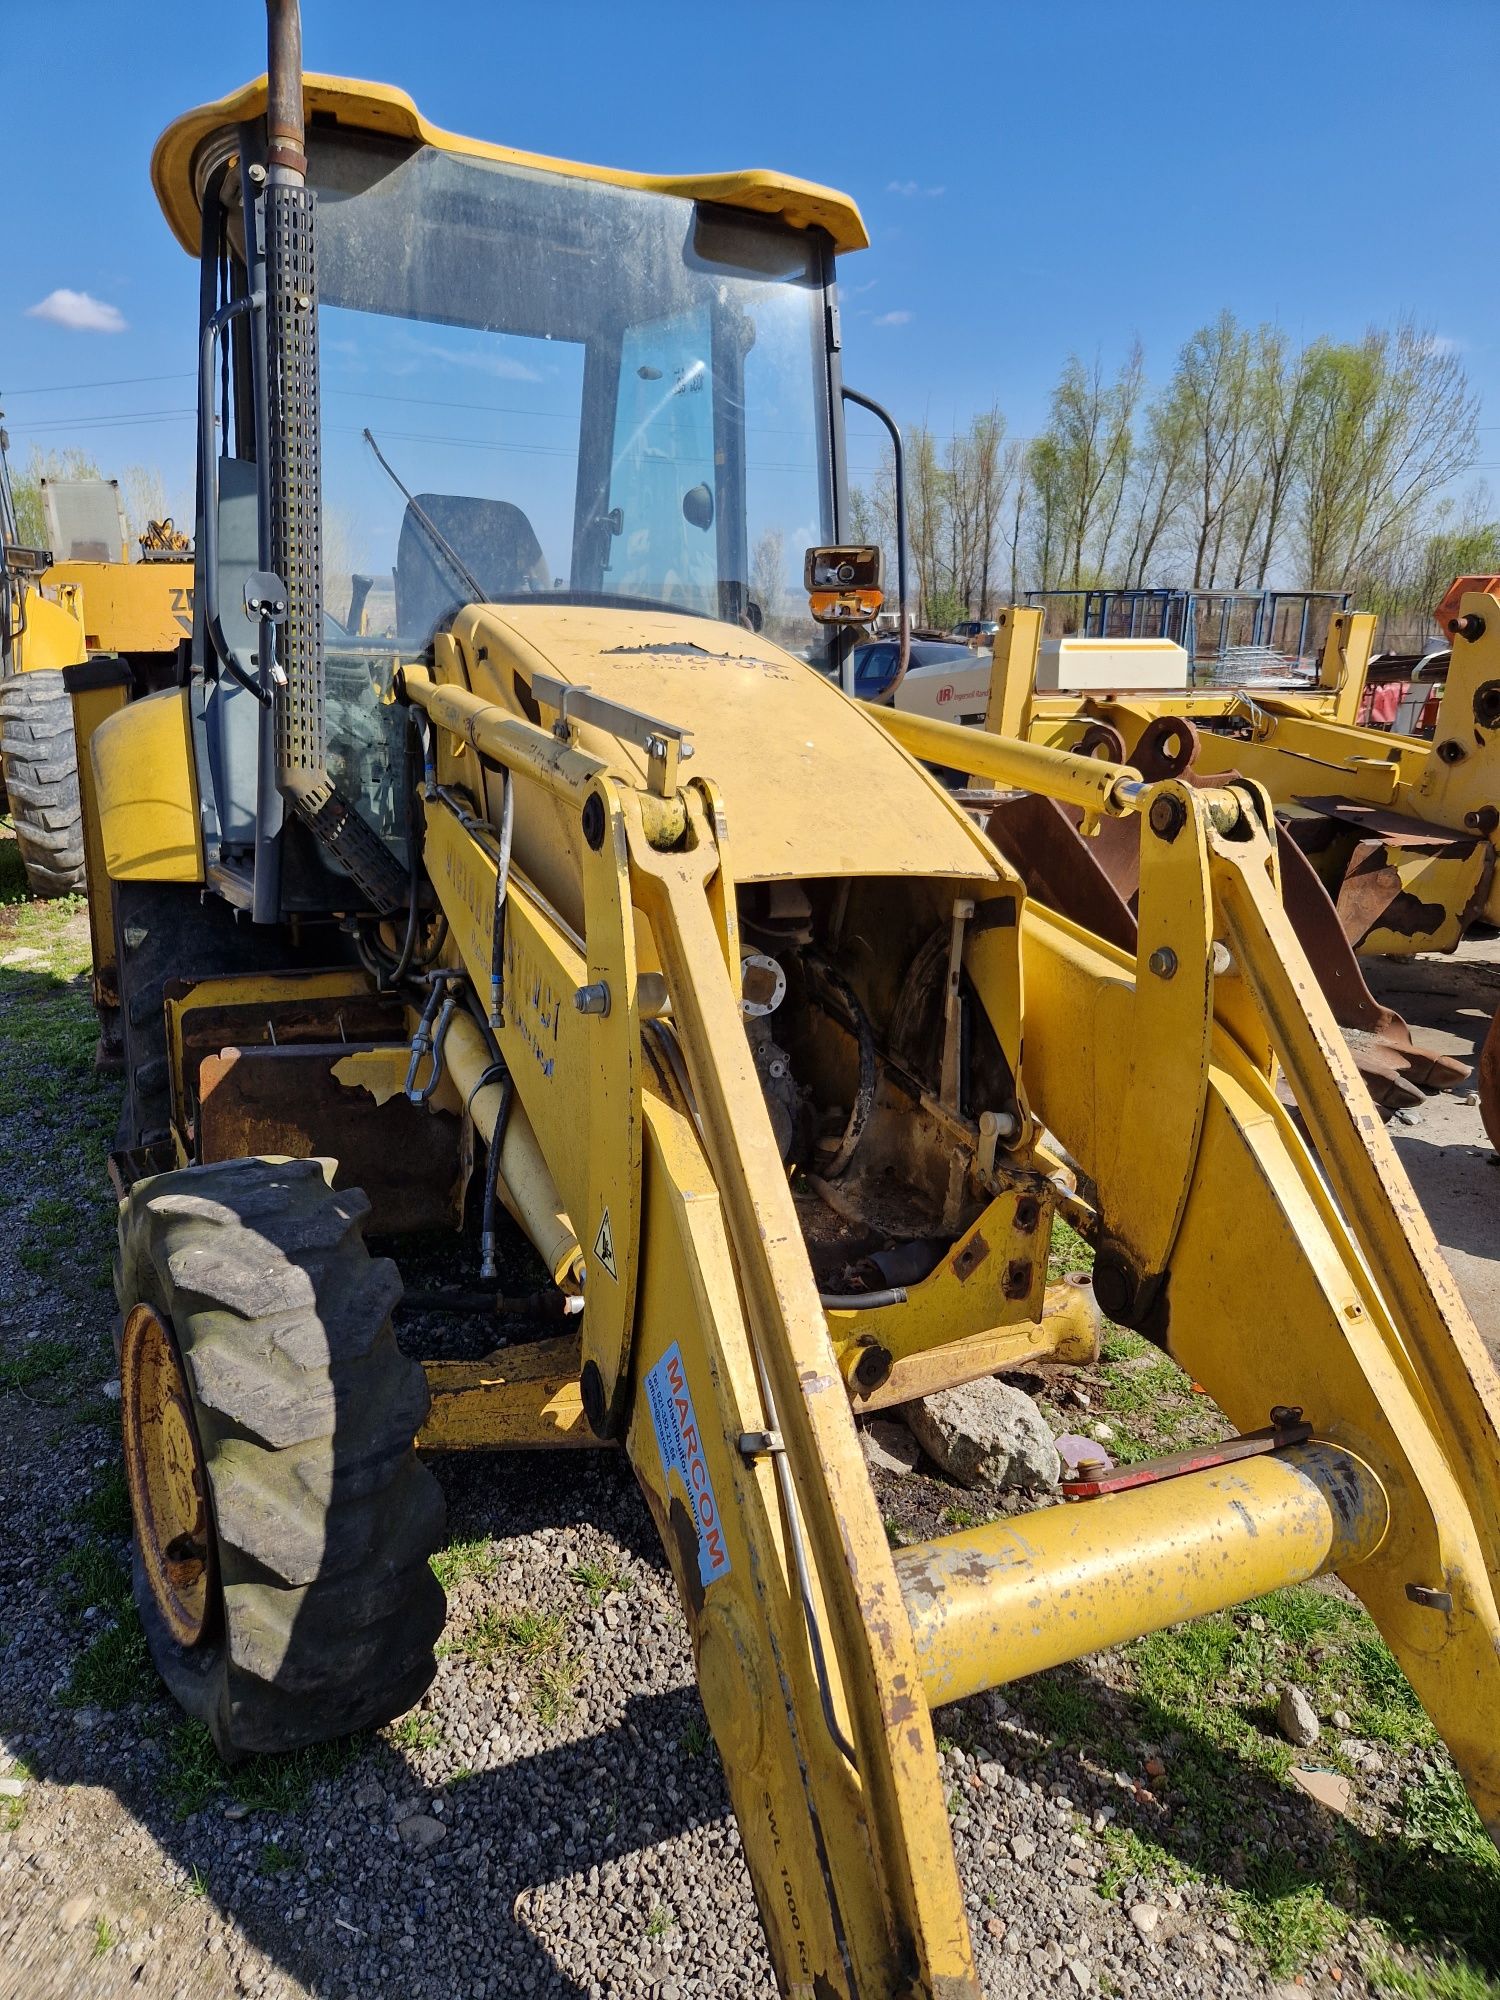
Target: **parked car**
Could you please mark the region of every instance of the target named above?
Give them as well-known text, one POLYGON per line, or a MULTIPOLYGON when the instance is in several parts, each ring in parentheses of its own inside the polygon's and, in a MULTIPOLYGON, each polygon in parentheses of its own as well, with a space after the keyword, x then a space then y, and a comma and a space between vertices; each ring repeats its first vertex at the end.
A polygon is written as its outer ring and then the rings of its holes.
MULTIPOLYGON (((979 661, 968 647, 949 641, 911 641, 907 676, 897 693, 896 706, 921 708, 923 712, 941 714, 945 709, 926 699, 929 681, 955 681, 957 670, 963 670, 965 684, 979 668, 986 696, 989 676, 988 662, 979 661)), ((900 648, 896 639, 879 639, 861 644, 854 651, 855 691, 862 700, 879 701, 886 698, 898 668, 900 648)))
POLYGON ((952 637, 971 646, 990 645, 999 629, 997 620, 989 619, 959 621, 952 629, 952 637))

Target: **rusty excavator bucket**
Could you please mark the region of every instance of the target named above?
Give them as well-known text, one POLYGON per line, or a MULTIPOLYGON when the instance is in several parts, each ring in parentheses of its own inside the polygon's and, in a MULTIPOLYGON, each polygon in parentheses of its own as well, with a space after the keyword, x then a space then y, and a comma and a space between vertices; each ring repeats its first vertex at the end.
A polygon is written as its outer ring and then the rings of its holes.
MULTIPOLYGON (((1415 1039, 1406 1020, 1372 994, 1332 897, 1280 814, 1274 831, 1284 907, 1374 1101, 1390 1110, 1420 1102, 1424 1093, 1460 1087, 1470 1076, 1468 1065, 1415 1039)), ((1085 837, 1082 812, 1034 794, 1013 793, 986 810, 986 831, 1040 900, 1127 951, 1135 952, 1140 848, 1133 826, 1104 819, 1085 837)), ((1141 731, 1132 765, 1148 782, 1180 777, 1198 784, 1194 764, 1200 733, 1188 718, 1160 717, 1141 731)), ((1114 728, 1096 723, 1082 742, 1086 754, 1110 753, 1123 760, 1124 745, 1114 728)), ((1238 773, 1221 773, 1213 782, 1232 782, 1238 773)))

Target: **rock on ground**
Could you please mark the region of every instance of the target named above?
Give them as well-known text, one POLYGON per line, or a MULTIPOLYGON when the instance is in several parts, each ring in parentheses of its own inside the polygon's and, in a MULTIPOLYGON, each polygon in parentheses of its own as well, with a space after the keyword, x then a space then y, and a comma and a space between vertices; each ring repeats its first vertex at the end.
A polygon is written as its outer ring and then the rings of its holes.
POLYGON ((861 1443, 868 1465, 896 1477, 904 1477, 916 1469, 921 1449, 905 1424, 889 1420, 873 1419, 861 1429, 861 1443))
POLYGON ((1277 1709, 1278 1726, 1286 1740, 1298 1747, 1309 1747, 1317 1741, 1320 1734, 1320 1723, 1309 1699, 1300 1688, 1290 1685, 1281 1691, 1277 1709))
POLYGON ((1061 1467, 1052 1432, 1031 1398, 997 1379, 985 1378, 919 1400, 905 1407, 906 1421, 921 1447, 946 1475, 967 1487, 1016 1488, 1049 1491, 1057 1488, 1061 1467))

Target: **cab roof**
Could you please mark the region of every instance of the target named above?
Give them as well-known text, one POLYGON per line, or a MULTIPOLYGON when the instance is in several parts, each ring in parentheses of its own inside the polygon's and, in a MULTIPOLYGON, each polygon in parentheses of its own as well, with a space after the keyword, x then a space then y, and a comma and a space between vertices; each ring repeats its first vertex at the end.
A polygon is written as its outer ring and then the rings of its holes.
MULTIPOLYGON (((427 122, 404 91, 384 85, 308 73, 304 74, 304 110, 308 121, 333 119, 351 129, 426 144, 449 153, 545 171, 581 179, 720 204, 778 217, 795 228, 822 227, 842 254, 869 246, 859 208, 844 194, 763 168, 703 175, 653 175, 550 158, 452 134, 427 122)), ((264 74, 227 97, 184 114, 162 132, 152 156, 152 182, 166 220, 183 247, 196 256, 200 237, 200 197, 194 167, 202 142, 225 129, 264 115, 268 83, 264 74)))

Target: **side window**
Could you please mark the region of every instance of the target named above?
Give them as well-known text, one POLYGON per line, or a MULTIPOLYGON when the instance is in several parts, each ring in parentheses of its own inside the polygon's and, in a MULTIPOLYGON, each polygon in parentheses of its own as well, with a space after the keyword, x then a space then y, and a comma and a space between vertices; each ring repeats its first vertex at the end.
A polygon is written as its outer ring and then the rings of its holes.
POLYGON ((717 542, 714 527, 713 381, 709 311, 704 307, 629 328, 622 340, 611 463, 610 508, 619 511, 619 528, 608 559, 604 588, 612 592, 649 598, 714 616, 718 608, 717 542))
POLYGON ((894 674, 897 656, 895 647, 882 644, 870 648, 864 655, 856 671, 856 691, 862 698, 871 699, 882 693, 894 674))

